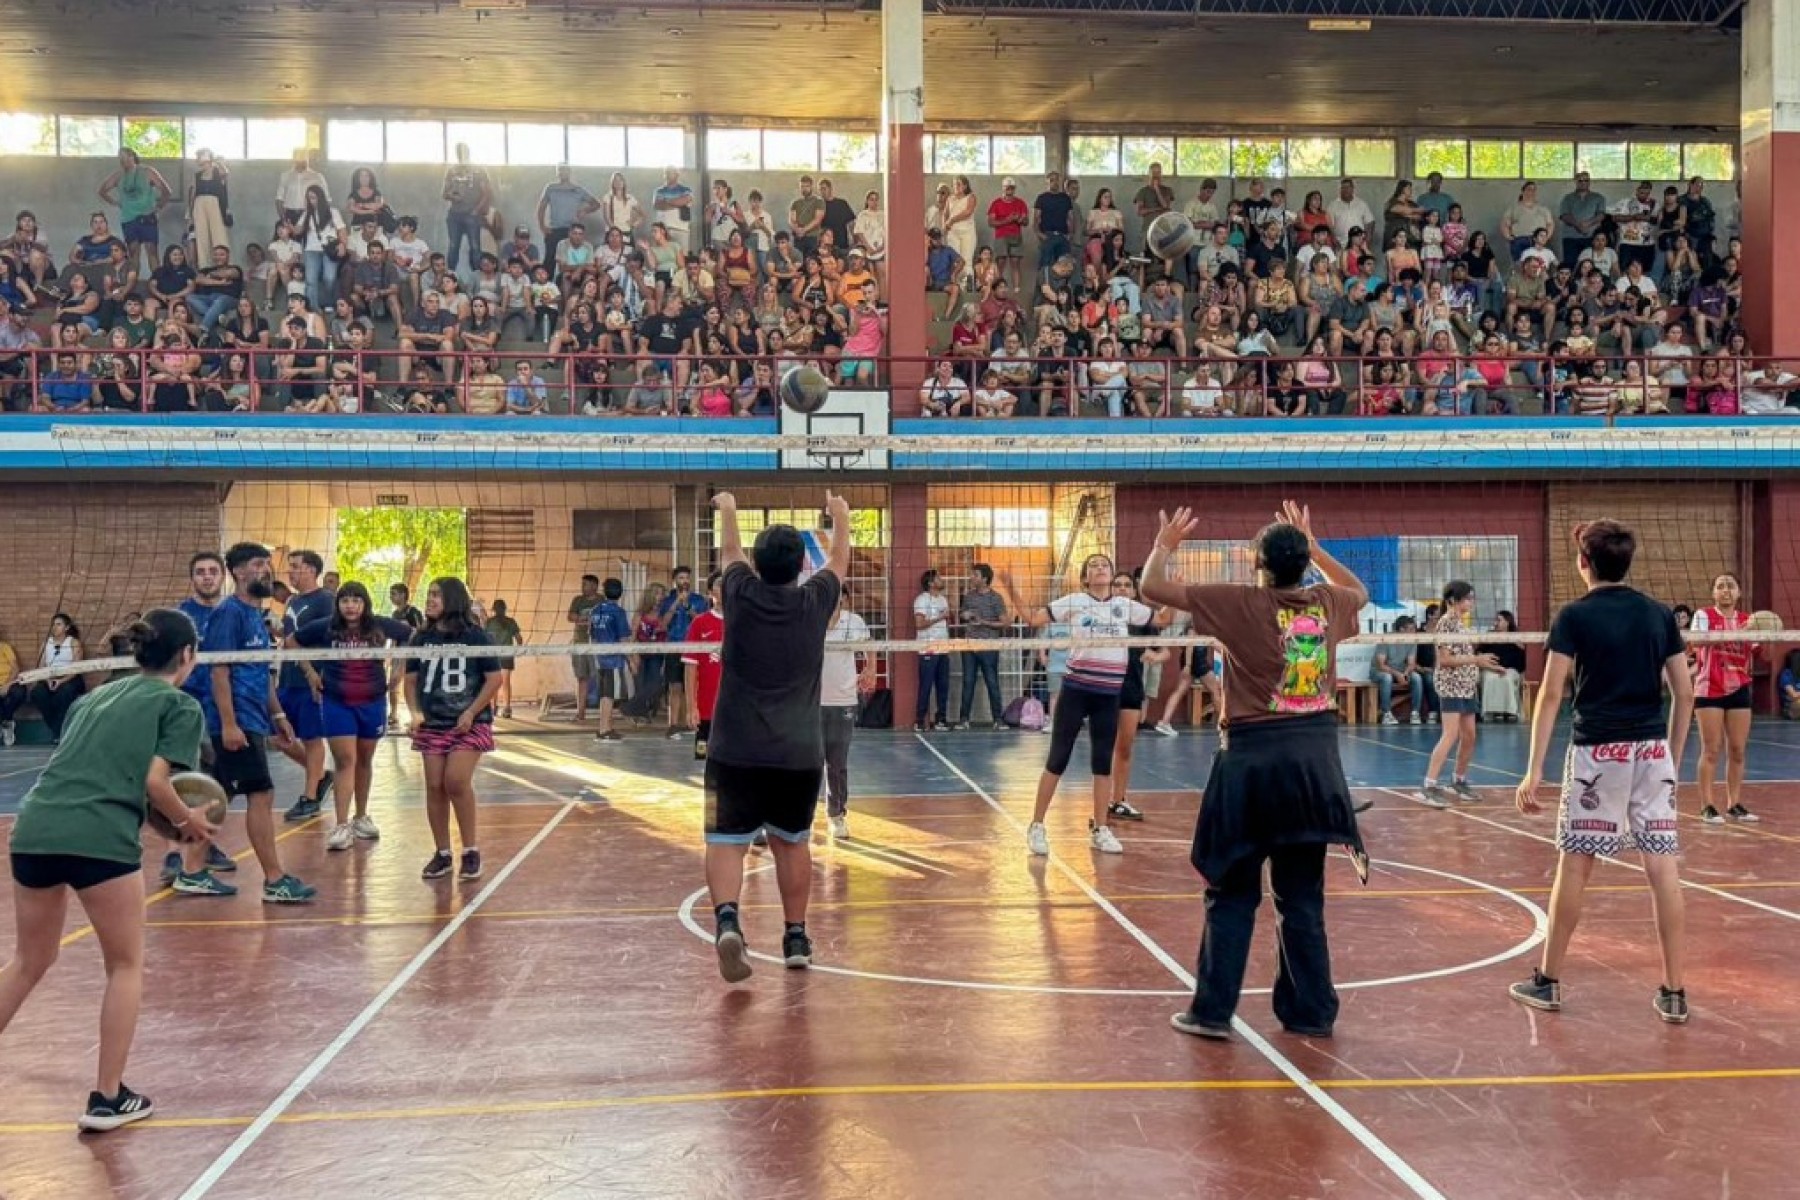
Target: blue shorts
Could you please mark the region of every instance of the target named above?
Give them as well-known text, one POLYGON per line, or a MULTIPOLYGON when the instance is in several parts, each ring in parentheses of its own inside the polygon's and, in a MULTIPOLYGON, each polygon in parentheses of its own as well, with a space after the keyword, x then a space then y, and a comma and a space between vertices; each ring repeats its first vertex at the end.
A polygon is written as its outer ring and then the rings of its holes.
POLYGON ((278 689, 277 697, 282 709, 288 717, 296 737, 302 741, 318 740, 326 736, 323 725, 321 703, 314 698, 309 687, 278 689))
POLYGON ((1441 712, 1446 715, 1478 715, 1480 710, 1479 700, 1472 698, 1450 697, 1440 695, 1441 712))
POLYGON ((322 716, 323 736, 327 738, 355 737, 360 740, 376 740, 384 736, 387 720, 387 705, 385 697, 362 705, 348 705, 328 699, 323 703, 322 716))

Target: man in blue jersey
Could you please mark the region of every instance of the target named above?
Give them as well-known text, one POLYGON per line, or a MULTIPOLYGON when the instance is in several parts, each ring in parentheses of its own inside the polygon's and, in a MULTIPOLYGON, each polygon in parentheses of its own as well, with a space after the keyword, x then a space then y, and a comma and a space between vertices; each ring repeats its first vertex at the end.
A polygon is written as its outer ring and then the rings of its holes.
MULTIPOLYGON (((656 611, 657 620, 665 630, 668 642, 679 643, 685 641, 693 619, 711 608, 708 599, 692 589, 692 568, 679 564, 672 572, 671 589, 662 599, 656 611)), ((669 725, 667 736, 671 739, 679 739, 689 726, 684 669, 680 656, 671 655, 664 658, 664 673, 669 695, 669 725)))
MULTIPOLYGON (((263 902, 289 904, 311 902, 317 891, 283 871, 276 842, 273 807, 273 786, 268 767, 267 740, 273 736, 279 745, 293 740, 293 729, 275 694, 275 680, 266 661, 214 664, 210 668, 210 691, 203 705, 214 754, 213 775, 230 795, 244 795, 248 803, 246 826, 252 849, 264 873, 263 902)), ((202 641, 202 653, 273 650, 261 605, 274 593, 268 549, 256 543, 234 544, 225 554, 225 563, 234 591, 215 608, 202 641)))
MULTIPOLYGON (((194 895, 233 896, 239 889, 218 879, 215 873, 235 872, 238 864, 212 841, 201 843, 171 842, 163 863, 161 881, 179 893, 194 895)), ((189 567, 191 595, 178 605, 179 610, 189 617, 203 639, 221 595, 225 573, 223 558, 214 551, 201 551, 192 556, 189 567)), ((205 706, 210 689, 210 672, 203 669, 191 673, 182 688, 205 706)), ((211 758, 210 746, 202 745, 203 766, 211 758)))
MULTIPOLYGON (((333 774, 326 766, 326 746, 319 673, 310 662, 284 663, 279 672, 277 695, 281 709, 289 715, 297 742, 282 751, 305 771, 305 790, 283 816, 289 824, 316 818, 333 781, 333 774)), ((325 568, 321 556, 310 550, 297 550, 288 555, 287 574, 292 593, 282 621, 283 636, 292 636, 302 626, 334 615, 335 593, 319 585, 325 568)))

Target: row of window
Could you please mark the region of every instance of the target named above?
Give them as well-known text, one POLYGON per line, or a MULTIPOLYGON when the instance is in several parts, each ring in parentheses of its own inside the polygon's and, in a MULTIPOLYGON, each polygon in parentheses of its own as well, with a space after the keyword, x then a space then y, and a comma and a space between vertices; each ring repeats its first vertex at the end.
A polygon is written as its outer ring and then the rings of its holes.
MULTIPOLYGON (((1017 549, 1048 548, 1052 545, 1051 514, 1047 508, 998 507, 932 508, 928 511, 927 544, 934 548, 968 547, 1017 549)), ((738 511, 740 532, 752 538, 769 524, 786 523, 803 530, 814 529, 820 517, 816 509, 751 508, 738 511)), ((889 546, 888 513, 882 508, 854 508, 851 513, 852 543, 856 548, 879 549, 889 546)))
MULTIPOLYGON (((476 164, 652 168, 687 164, 686 133, 678 126, 569 125, 546 122, 331 119, 324 123, 326 157, 337 162, 435 165, 455 161, 455 148, 466 143, 476 164)), ((1157 162, 1173 177, 1264 178, 1394 177, 1399 174, 1397 142, 1392 138, 1156 137, 1082 133, 1069 137, 1069 172, 1077 176, 1143 176, 1157 162)), ((307 118, 133 117, 0 113, 0 155, 109 157, 125 146, 148 158, 183 158, 205 148, 228 160, 285 160, 310 141, 307 118)), ((1568 179, 1581 170, 1598 180, 1676 179, 1696 175, 1723 182, 1735 178, 1735 147, 1723 142, 1581 142, 1503 139, 1423 138, 1413 141, 1413 173, 1421 179, 1435 170, 1448 179, 1568 179)), ((813 130, 713 128, 707 134, 708 169, 876 173, 880 168, 880 139, 875 133, 813 130)), ((926 166, 934 174, 1043 174, 1047 143, 1042 135, 939 133, 925 138, 926 166)))

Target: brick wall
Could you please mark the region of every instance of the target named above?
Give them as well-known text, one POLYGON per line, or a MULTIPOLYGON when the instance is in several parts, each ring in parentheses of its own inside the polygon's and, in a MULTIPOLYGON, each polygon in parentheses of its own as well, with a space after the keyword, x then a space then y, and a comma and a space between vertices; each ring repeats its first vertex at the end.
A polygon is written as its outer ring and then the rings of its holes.
POLYGON ((0 484, 0 635, 13 644, 23 665, 34 666, 51 618, 59 610, 75 618, 90 654, 101 654, 104 633, 124 613, 177 602, 188 594, 186 563, 192 552, 221 545, 220 486, 208 483, 160 484, 139 483, 23 484, 0 484))

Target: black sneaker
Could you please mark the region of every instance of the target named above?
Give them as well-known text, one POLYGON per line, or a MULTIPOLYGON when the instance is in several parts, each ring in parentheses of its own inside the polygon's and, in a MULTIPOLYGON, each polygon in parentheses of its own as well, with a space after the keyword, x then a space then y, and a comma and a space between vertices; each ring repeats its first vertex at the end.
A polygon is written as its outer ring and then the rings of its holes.
POLYGON ((598 732, 594 735, 594 740, 600 742, 614 742, 623 740, 622 735, 613 730, 609 729, 604 731, 598 732))
POLYGON ((481 855, 479 850, 470 849, 464 851, 461 857, 461 864, 458 876, 461 880, 472 881, 481 878, 483 869, 481 855))
POLYGON ((744 936, 736 920, 720 922, 715 944, 721 976, 729 983, 738 983, 750 978, 752 971, 744 936))
POLYGON ((1315 1039, 1329 1039, 1333 1037, 1333 1028, 1328 1026, 1315 1026, 1294 1025, 1283 1023, 1282 1028, 1291 1035, 1315 1039))
POLYGON ((1705 805, 1701 811, 1700 818, 1705 823, 1713 825, 1724 824, 1724 818, 1716 807, 1712 805, 1705 805))
POLYGON ((813 947, 811 939, 804 930, 789 930, 783 936, 783 954, 786 966, 791 969, 803 969, 811 966, 812 961, 813 947))
POLYGON ((1686 1024, 1689 1019, 1689 1007, 1684 989, 1670 989, 1662 985, 1654 1002, 1655 1007, 1661 1020, 1673 1024, 1686 1024))
POLYGON ((422 879, 433 880, 445 877, 449 875, 454 864, 453 856, 447 851, 436 851, 421 872, 422 879))
POLYGON ((319 799, 302 795, 296 801, 284 814, 284 820, 288 823, 297 823, 309 820, 317 816, 321 810, 321 804, 319 799))
POLYGON ((1231 1028, 1229 1022, 1224 1023, 1204 1021, 1193 1015, 1190 1011, 1185 1010, 1171 1015, 1170 1023, 1173 1028, 1186 1034, 1212 1040, 1229 1040, 1231 1036, 1231 1028))
POLYGON ((1544 975, 1535 969, 1531 979, 1510 985, 1509 993, 1513 999, 1529 1007, 1543 1011, 1560 1011, 1562 1007, 1561 983, 1544 975))
POLYGON ((122 1084, 116 1096, 108 1098, 97 1092, 90 1093, 86 1110, 77 1122, 81 1130, 93 1132, 106 1132, 152 1116, 155 1107, 149 1097, 138 1094, 122 1084))
POLYGON ((1757 823, 1760 819, 1743 805, 1739 803, 1731 806, 1727 811, 1726 815, 1730 820, 1742 823, 1757 823))
POLYGON ((1127 802, 1119 801, 1109 805, 1108 812, 1111 817, 1118 819, 1133 821, 1140 821, 1144 819, 1142 812, 1127 802))

